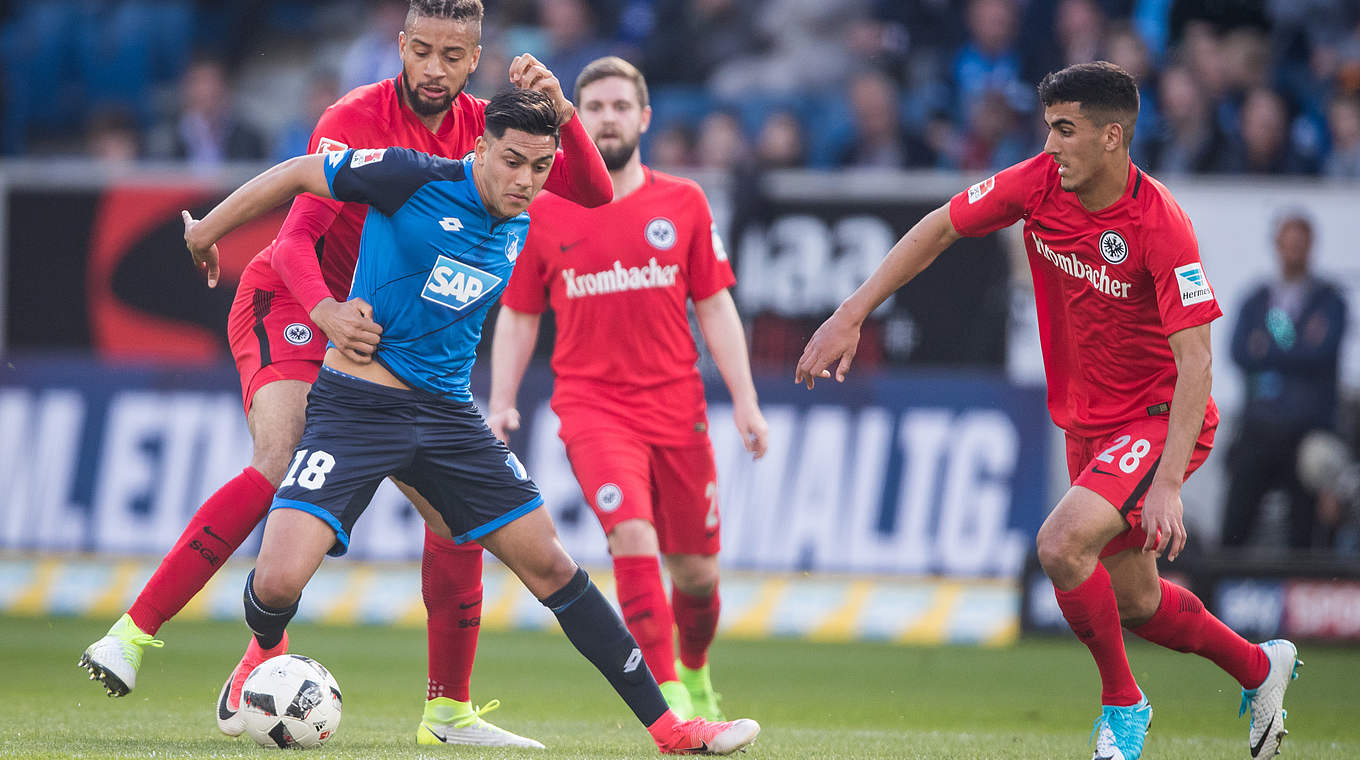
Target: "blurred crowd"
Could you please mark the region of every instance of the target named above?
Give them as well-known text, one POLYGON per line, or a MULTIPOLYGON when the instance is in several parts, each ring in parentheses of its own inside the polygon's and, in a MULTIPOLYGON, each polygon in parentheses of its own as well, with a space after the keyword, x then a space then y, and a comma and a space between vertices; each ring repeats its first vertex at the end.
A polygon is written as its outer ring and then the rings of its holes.
MULTIPOLYGON (((980 171, 1006 166, 1039 150, 1044 135, 1033 86, 1046 72, 1070 63, 1101 58, 1119 63, 1138 77, 1144 98, 1132 150, 1136 161, 1157 174, 1210 173, 1360 177, 1360 4, 1350 0, 725 0, 488 0, 482 63, 470 90, 486 97, 505 86, 504 71, 515 52, 533 51, 567 84, 592 58, 613 52, 640 64, 651 82, 655 119, 646 159, 661 166, 722 168, 847 167, 932 168, 980 171)), ((32 156, 88 154, 113 161, 179 159, 207 165, 226 160, 263 160, 301 153, 318 112, 348 89, 398 72, 395 37, 406 11, 403 2, 225 2, 206 0, 50 0, 0 3, 0 49, 4 67, 1 153, 32 156)))

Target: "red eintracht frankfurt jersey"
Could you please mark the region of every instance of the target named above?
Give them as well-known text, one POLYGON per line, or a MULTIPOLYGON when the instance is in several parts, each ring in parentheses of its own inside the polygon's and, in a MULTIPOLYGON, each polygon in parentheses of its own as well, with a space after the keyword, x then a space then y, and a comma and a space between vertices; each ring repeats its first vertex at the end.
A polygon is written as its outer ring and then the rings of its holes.
MULTIPOLYGON (((365 148, 403 147, 447 158, 461 158, 474 149, 476 138, 484 133, 486 101, 463 92, 455 98, 437 133, 430 131, 402 101, 399 92, 402 80, 398 77, 355 88, 323 112, 310 139, 309 152, 365 148)), ((305 195, 295 201, 294 215, 304 203, 308 211, 326 206, 339 211, 316 244, 315 254, 320 264, 319 278, 316 271, 290 264, 290 256, 314 254, 288 249, 278 241, 258 254, 249 266, 259 288, 290 292, 308 312, 327 295, 343 302, 348 294, 357 259, 360 234, 369 207, 364 204, 342 202, 305 195)), ((545 186, 565 193, 572 185, 570 160, 582 167, 580 156, 565 159, 560 149, 545 186)), ((575 116, 562 130, 564 147, 571 143, 588 145, 589 138, 575 116)), ((606 179, 602 162, 600 182, 606 179)))
POLYGON ((705 401, 697 367, 697 350, 687 317, 687 298, 699 302, 734 284, 734 275, 714 226, 707 200, 696 183, 644 168, 645 184, 624 198, 590 210, 545 192, 532 203, 530 232, 501 301, 512 310, 538 314, 551 304, 558 327, 552 362, 556 378, 551 405, 562 421, 562 437, 567 440, 598 423, 620 425, 655 445, 679 446, 702 443, 706 434, 705 401))
MULTIPOLYGON (((1177 372, 1168 337, 1178 331, 1210 322, 1222 315, 1203 269, 1191 222, 1164 186, 1130 163, 1125 193, 1116 203, 1096 213, 1084 209, 1075 193, 1062 190, 1056 163, 1045 153, 1006 169, 953 197, 949 212, 956 231, 967 236, 982 236, 1024 218, 1023 235, 1035 289, 1040 337, 1047 378, 1049 411, 1055 423, 1068 432, 1089 437, 1149 414, 1165 413, 1173 394, 1177 372)), ((1211 398, 1206 415, 1215 422, 1218 414, 1211 398)))

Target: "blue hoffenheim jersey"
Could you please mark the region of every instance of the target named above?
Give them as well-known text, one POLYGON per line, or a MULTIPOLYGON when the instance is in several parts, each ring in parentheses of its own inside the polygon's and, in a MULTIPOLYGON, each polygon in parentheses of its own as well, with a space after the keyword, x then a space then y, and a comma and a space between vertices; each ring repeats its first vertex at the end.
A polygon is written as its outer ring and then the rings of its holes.
POLYGON ((487 310, 500 298, 527 233, 530 218, 526 212, 511 218, 493 217, 485 207, 472 178, 472 157, 460 161, 438 158, 408 149, 395 147, 384 149, 353 149, 328 153, 324 169, 334 198, 371 205, 364 223, 350 298, 362 298, 372 306, 374 319, 384 329, 374 358, 410 386, 461 401, 472 401, 468 380, 487 310))

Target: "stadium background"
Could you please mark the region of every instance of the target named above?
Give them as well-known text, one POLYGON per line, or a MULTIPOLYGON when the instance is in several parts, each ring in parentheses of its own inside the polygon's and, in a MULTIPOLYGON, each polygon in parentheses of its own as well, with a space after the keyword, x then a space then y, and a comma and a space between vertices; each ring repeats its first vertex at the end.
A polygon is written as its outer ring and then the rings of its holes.
MULTIPOLYGON (((1360 642, 1360 535, 1354 511, 1344 515, 1333 545, 1301 554, 1282 547, 1283 515, 1270 501, 1251 549, 1219 551, 1225 454, 1245 391, 1226 344, 1248 289, 1275 273, 1274 225, 1283 213, 1304 209, 1315 223, 1314 271, 1338 283, 1354 308, 1342 355, 1343 406, 1336 428, 1353 443, 1360 360, 1354 306, 1360 298, 1360 6, 1346 0, 1207 2, 1179 0, 849 0, 832 4, 804 0, 523 0, 488 3, 481 65, 468 89, 484 97, 501 88, 510 56, 533 51, 565 81, 595 56, 617 52, 642 66, 652 85, 653 127, 642 145, 648 163, 701 181, 734 264, 762 404, 771 427, 771 454, 756 464, 741 455, 717 375, 705 361, 725 523, 724 636, 1008 645, 1027 632, 1067 632, 1031 554, 1036 527, 1066 485, 1060 436, 1047 418, 1029 278, 1016 229, 960 243, 874 315, 850 383, 809 393, 791 384, 793 363, 808 335, 916 219, 960 189, 1038 150, 1043 136, 1032 85, 1046 71, 1075 61, 1110 57, 1140 76, 1144 98, 1132 157, 1168 185, 1195 222, 1207 271, 1226 316, 1215 325, 1215 395, 1224 414, 1218 451, 1185 490, 1191 549, 1173 569, 1231 625, 1249 635, 1360 642)), ((223 244, 225 287, 204 289, 183 254, 179 208, 202 211, 272 160, 299 153, 320 109, 350 87, 398 72, 395 41, 404 2, 0 2, 3 109, 0 120, 0 534, 0 613, 23 617, 86 615, 109 620, 124 609, 201 500, 248 461, 250 447, 222 329, 237 275, 276 230, 283 211, 236 232, 223 244), (220 150, 193 148, 193 110, 235 136, 220 150)), ((421 624, 418 517, 385 485, 361 523, 349 557, 328 563, 308 592, 301 616, 321 622, 421 624)), ((513 444, 543 489, 568 549, 591 567, 607 567, 603 540, 569 472, 546 400, 552 380, 540 355, 520 399, 527 423, 513 444)), ((487 630, 549 627, 552 619, 496 566, 487 574, 487 630)), ((185 619, 239 619, 239 587, 258 535, 187 610, 185 619)), ((485 362, 473 390, 486 394, 485 362)))

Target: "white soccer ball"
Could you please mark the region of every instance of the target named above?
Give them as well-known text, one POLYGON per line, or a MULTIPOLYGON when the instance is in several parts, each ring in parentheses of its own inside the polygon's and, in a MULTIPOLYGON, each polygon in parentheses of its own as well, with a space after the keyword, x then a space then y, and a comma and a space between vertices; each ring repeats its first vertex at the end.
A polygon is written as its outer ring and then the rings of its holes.
POLYGON ((304 749, 319 747, 334 734, 340 722, 342 709, 341 693, 337 682, 327 669, 313 659, 298 654, 286 654, 269 659, 255 668, 244 682, 240 706, 246 733, 262 747, 304 749))

